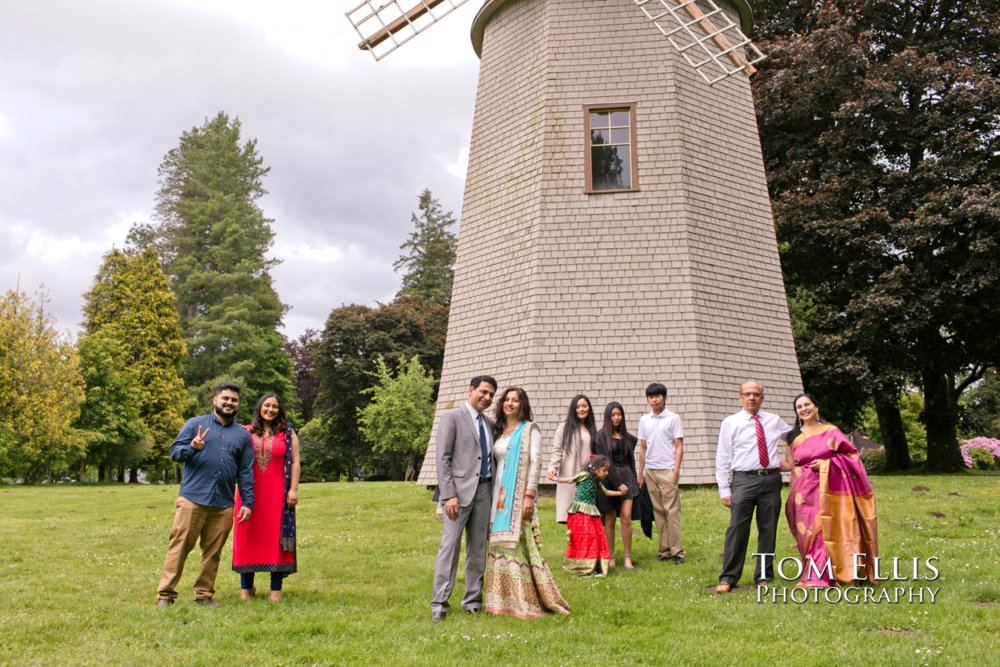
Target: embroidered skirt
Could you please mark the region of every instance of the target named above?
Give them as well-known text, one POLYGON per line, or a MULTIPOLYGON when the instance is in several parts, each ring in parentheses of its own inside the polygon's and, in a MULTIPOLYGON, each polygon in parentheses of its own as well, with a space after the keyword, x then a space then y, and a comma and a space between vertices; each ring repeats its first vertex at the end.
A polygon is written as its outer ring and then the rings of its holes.
POLYGON ((536 526, 525 526, 518 544, 512 547, 489 544, 485 574, 484 597, 485 610, 490 613, 510 615, 520 618, 534 618, 551 613, 570 614, 569 606, 559 591, 554 578, 539 550, 540 534, 536 526))

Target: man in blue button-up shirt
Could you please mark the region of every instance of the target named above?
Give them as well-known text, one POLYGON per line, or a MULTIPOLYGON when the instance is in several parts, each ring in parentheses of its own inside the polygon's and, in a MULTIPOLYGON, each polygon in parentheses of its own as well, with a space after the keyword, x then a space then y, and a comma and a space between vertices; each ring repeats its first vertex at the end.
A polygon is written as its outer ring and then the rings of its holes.
POLYGON ((235 421, 240 399, 240 387, 227 382, 216 389, 211 413, 188 420, 171 446, 170 455, 173 460, 184 464, 182 480, 169 539, 169 544, 159 584, 157 606, 162 608, 172 605, 177 597, 176 586, 181 576, 186 558, 200 538, 202 551, 201 568, 194 586, 196 604, 217 606, 213 599, 214 585, 222 549, 232 528, 235 484, 239 483, 242 505, 238 519, 242 523, 250 518, 253 501, 253 448, 250 433, 235 421))

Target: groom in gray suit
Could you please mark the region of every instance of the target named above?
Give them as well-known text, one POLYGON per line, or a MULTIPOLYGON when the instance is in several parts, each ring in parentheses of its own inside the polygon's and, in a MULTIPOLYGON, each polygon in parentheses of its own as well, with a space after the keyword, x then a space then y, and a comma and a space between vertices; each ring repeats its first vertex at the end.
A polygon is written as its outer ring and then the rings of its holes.
POLYGON ((436 459, 439 498, 444 502, 443 531, 435 566, 431 608, 433 621, 443 621, 449 609, 449 600, 455 581, 458 566, 462 531, 466 532, 465 594, 462 599, 462 609, 468 613, 479 613, 482 608, 482 593, 489 522, 491 512, 494 463, 492 459, 492 427, 482 413, 490 406, 497 388, 496 379, 481 374, 470 381, 468 402, 442 415, 436 438, 436 459))

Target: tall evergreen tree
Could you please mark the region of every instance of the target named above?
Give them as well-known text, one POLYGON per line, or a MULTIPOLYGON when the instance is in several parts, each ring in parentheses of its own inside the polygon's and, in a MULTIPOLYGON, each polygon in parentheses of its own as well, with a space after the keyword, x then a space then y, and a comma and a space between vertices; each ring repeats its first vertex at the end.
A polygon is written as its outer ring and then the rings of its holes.
POLYGON ((45 308, 48 299, 42 291, 34 298, 20 292, 8 291, 0 299, 0 435, 0 471, 5 475, 20 477, 29 483, 45 478, 52 480, 54 473, 62 473, 76 466, 86 449, 86 436, 73 426, 84 400, 84 389, 77 355, 72 344, 56 331, 45 308))
POLYGON ((169 279, 162 269, 156 249, 151 246, 130 252, 114 249, 106 254, 92 286, 85 296, 84 315, 84 328, 88 336, 100 335, 114 341, 142 390, 136 398, 138 417, 148 430, 152 445, 143 464, 154 469, 170 468, 169 447, 183 422, 187 398, 181 370, 186 354, 175 297, 169 288, 169 279))
MULTIPOLYGON (((221 112, 201 126, 181 134, 179 145, 169 151, 160 167, 160 188, 157 198, 155 236, 165 251, 163 260, 178 302, 182 328, 189 355, 184 365, 184 377, 200 406, 206 404, 217 383, 227 380, 242 384, 244 399, 239 418, 248 419, 257 396, 270 390, 291 398, 292 362, 277 331, 286 310, 274 289, 269 271, 278 261, 266 257, 274 238, 270 219, 266 218, 256 202, 264 195, 263 178, 269 171, 257 152, 255 139, 241 144, 241 124, 221 112)), ((149 239, 149 234, 135 236, 149 239)))
POLYGON ((456 223, 452 213, 444 211, 429 189, 424 189, 419 198, 420 215, 410 214, 414 229, 407 240, 399 247, 403 252, 393 265, 396 271, 405 270, 398 296, 418 296, 428 303, 449 306, 453 281, 453 269, 456 255, 457 241, 455 234, 448 229, 456 223))
POLYGON ((765 21, 763 45, 771 57, 754 82, 763 149, 786 274, 796 277, 792 290, 806 290, 815 307, 799 357, 821 377, 850 376, 873 391, 882 431, 901 431, 897 399, 905 381, 917 381, 924 391, 929 469, 947 471, 961 468, 956 436, 959 395, 996 359, 1000 343, 1000 262, 1000 65, 997 58, 1000 8, 996 3, 923 0, 824 0, 813 4, 765 2, 762 14, 782 14, 765 21))

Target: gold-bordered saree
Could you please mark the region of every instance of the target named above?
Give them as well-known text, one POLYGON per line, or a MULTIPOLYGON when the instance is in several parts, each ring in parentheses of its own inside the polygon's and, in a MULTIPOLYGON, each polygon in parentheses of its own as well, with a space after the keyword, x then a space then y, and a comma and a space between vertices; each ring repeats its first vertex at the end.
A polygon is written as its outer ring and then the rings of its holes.
POLYGON ((486 611, 495 614, 506 614, 521 618, 534 618, 550 613, 569 614, 569 606, 561 595, 551 572, 539 550, 541 540, 536 511, 529 520, 522 515, 525 493, 531 491, 536 493, 540 474, 541 436, 537 425, 523 421, 508 438, 501 438, 493 445, 497 460, 495 505, 490 534, 485 575, 484 600, 486 611))
POLYGON ((878 583, 875 578, 874 558, 878 556, 876 504, 873 491, 857 450, 836 426, 821 423, 815 431, 797 436, 791 444, 796 467, 792 473, 790 491, 786 503, 786 516, 805 567, 802 583, 812 585, 850 584, 857 579, 878 583), (819 463, 817 472, 810 467, 815 461, 819 463), (809 560, 815 563, 811 571, 809 560))

